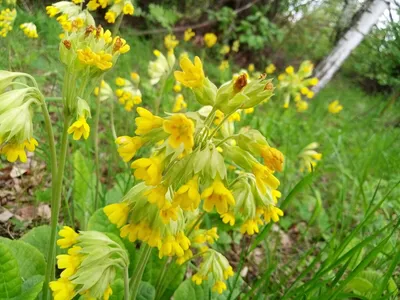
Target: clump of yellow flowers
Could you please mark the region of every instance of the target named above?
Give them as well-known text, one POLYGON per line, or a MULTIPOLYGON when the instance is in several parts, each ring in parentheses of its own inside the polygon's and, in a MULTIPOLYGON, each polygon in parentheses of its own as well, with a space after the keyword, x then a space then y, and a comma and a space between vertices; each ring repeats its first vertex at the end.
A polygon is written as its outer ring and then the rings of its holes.
POLYGON ((59 231, 60 239, 56 242, 60 248, 67 249, 67 254, 62 254, 57 256, 57 264, 59 269, 63 270, 60 275, 60 278, 55 281, 50 282, 49 286, 53 293, 53 298, 56 299, 68 300, 72 299, 77 295, 83 295, 85 299, 101 299, 108 300, 113 293, 110 286, 113 282, 118 269, 123 270, 127 268, 129 264, 129 259, 127 251, 105 234, 97 231, 82 231, 78 234, 71 227, 65 226, 59 231))
POLYGON ((72 134, 74 139, 77 140, 83 136, 86 140, 88 138, 90 129, 86 119, 90 117, 90 109, 87 100, 94 89, 97 85, 103 73, 111 68, 116 62, 119 56, 129 51, 130 49, 125 40, 117 36, 112 38, 110 30, 104 30, 100 25, 97 27, 90 25, 85 28, 77 29, 66 33, 59 46, 60 58, 65 68, 65 80, 66 84, 63 89, 64 110, 67 115, 76 115, 76 121, 70 127, 68 132, 72 134))
POLYGON ((139 105, 142 101, 142 95, 140 89, 139 90, 140 76, 136 73, 132 71, 131 76, 132 81, 121 77, 116 78, 115 82, 118 87, 115 92, 120 104, 124 106, 125 110, 129 112, 133 109, 134 105, 139 105))
POLYGON ((205 45, 209 48, 213 47, 217 42, 217 36, 213 33, 206 33, 203 38, 205 45))
POLYGON ((240 119, 239 110, 250 109, 273 96, 274 86, 265 74, 249 82, 247 74, 240 74, 218 88, 205 76, 201 60, 196 56, 193 62, 185 55, 180 61, 181 70, 174 73, 176 81, 193 91, 198 102, 204 106, 199 111, 169 114, 164 117, 156 116, 144 108, 136 108, 139 115, 135 120, 136 126, 135 136, 122 136, 117 138, 118 152, 125 162, 131 161, 139 149, 146 146, 153 149, 151 156, 134 159, 131 164, 136 179, 141 181, 132 188, 123 198, 121 202, 105 206, 104 211, 110 221, 120 229, 120 235, 132 242, 139 241, 153 248, 158 249, 159 257, 174 257, 179 265, 191 260, 194 252, 203 258, 197 272, 192 279, 197 285, 207 278, 213 282, 213 290, 221 294, 227 287, 225 281, 233 274, 233 270, 224 256, 208 246, 218 239, 217 229, 204 229, 200 227, 201 219, 205 213, 217 213, 223 222, 232 226, 238 224, 242 233, 251 235, 259 232, 259 226, 272 221, 276 222, 284 214, 277 206, 279 180, 275 176, 275 172, 282 171, 284 158, 280 151, 270 146, 259 131, 252 129, 241 130, 236 134, 233 130, 223 130, 225 124, 240 119), (225 163, 236 166, 237 172, 232 172, 225 163))
POLYGON ((341 112, 343 110, 343 106, 339 103, 339 100, 335 100, 331 102, 328 107, 329 112, 333 114, 337 114, 341 112))
POLYGON ((14 21, 16 17, 16 9, 11 9, 7 8, 1 11, 0 12, 0 36, 2 37, 6 37, 8 33, 8 32, 12 30, 14 21))
MULTIPOLYGON (((280 74, 278 77, 278 83, 277 88, 279 91, 279 95, 283 101, 283 107, 288 109, 291 99, 295 101, 297 109, 300 112, 308 109, 308 105, 306 101, 302 100, 302 95, 309 99, 314 98, 314 92, 308 88, 318 84, 318 79, 315 77, 309 78, 312 74, 313 70, 313 64, 309 61, 304 61, 300 66, 296 73, 293 66, 289 66, 285 69, 285 73, 280 74)), ((275 69, 272 65, 267 68, 269 72, 275 71, 275 69)))
POLYGON ((22 30, 27 37, 32 38, 38 38, 38 35, 36 25, 32 23, 24 23, 20 25, 20 29, 22 29, 22 30))

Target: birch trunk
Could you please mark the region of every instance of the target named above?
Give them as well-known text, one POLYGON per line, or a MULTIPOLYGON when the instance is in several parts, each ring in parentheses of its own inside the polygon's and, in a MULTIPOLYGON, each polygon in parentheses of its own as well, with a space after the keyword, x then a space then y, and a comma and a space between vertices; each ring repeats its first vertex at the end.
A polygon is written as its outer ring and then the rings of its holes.
POLYGON ((383 13, 389 6, 389 2, 386 0, 367 0, 366 4, 357 15, 357 16, 353 21, 353 25, 345 32, 331 52, 324 60, 319 63, 315 71, 315 76, 319 79, 319 83, 314 87, 313 91, 316 93, 320 91, 331 79, 341 66, 346 59, 351 53, 360 43, 369 32, 374 24, 375 24, 383 13))

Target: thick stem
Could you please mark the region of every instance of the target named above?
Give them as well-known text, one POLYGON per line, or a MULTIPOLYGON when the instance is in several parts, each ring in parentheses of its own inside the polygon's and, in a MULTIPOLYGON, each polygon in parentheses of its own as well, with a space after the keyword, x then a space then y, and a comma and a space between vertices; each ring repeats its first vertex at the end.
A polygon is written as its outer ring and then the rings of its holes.
POLYGON ((53 196, 51 206, 51 232, 49 245, 50 245, 47 257, 47 265, 44 284, 43 287, 43 300, 46 300, 48 296, 48 287, 50 280, 54 279, 55 264, 56 240, 58 220, 60 208, 61 200, 62 189, 62 185, 64 174, 64 170, 66 159, 68 144, 68 129, 71 117, 65 114, 64 119, 63 131, 61 143, 61 147, 58 166, 56 172, 56 178, 52 178, 52 190, 53 196))
POLYGON ((124 298, 125 300, 129 300, 129 271, 128 267, 125 267, 124 272, 124 298))
POLYGON ((142 252, 140 258, 136 267, 130 283, 130 291, 131 295, 130 298, 131 300, 135 300, 137 295, 141 280, 147 263, 151 253, 152 248, 147 244, 143 243, 141 249, 142 247, 142 252))
POLYGON ((167 270, 167 266, 169 265, 170 261, 169 259, 166 259, 164 263, 161 271, 157 281, 156 288, 156 294, 155 299, 159 299, 161 295, 162 286, 163 284, 165 275, 167 270))

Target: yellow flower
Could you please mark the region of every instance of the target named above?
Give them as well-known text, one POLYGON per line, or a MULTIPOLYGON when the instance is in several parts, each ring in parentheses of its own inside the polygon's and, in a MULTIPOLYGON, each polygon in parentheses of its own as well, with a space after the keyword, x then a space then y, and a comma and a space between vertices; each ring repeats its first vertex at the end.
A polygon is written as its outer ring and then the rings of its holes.
POLYGON ((163 125, 164 131, 170 135, 168 141, 170 146, 174 148, 178 148, 183 142, 184 147, 186 150, 191 149, 194 145, 194 140, 193 136, 194 132, 194 125, 193 121, 189 119, 183 114, 175 114, 169 119, 164 121, 163 125))
POLYGON ((127 2, 124 4, 123 11, 124 15, 133 15, 134 13, 134 8, 132 4, 133 3, 127 2))
POLYGON ((153 186, 157 185, 161 182, 162 176, 162 162, 160 158, 156 156, 149 158, 141 158, 134 161, 131 165, 131 169, 136 169, 134 172, 134 176, 138 179, 144 180, 147 185, 153 185, 153 186))
POLYGON ((329 112, 333 114, 338 114, 341 110, 342 112, 343 107, 344 106, 340 105, 339 100, 334 100, 336 101, 331 102, 328 107, 329 112))
POLYGON ((294 70, 293 66, 288 66, 285 70, 286 73, 290 75, 292 75, 294 72, 294 70))
POLYGON ((275 72, 276 68, 274 64, 270 64, 266 67, 265 71, 267 74, 271 74, 275 72))
POLYGON ((85 140, 89 137, 90 132, 90 128, 86 121, 85 117, 81 116, 78 120, 73 123, 68 129, 68 134, 72 134, 73 132, 73 139, 76 140, 80 140, 82 136, 83 136, 85 140))
POLYGON ((119 203, 117 203, 108 205, 103 208, 104 213, 106 214, 111 223, 116 225, 119 228, 124 225, 126 224, 128 217, 130 209, 127 203, 123 202, 119 203))
POLYGON ((278 171, 281 172, 283 168, 284 157, 283 155, 278 149, 267 146, 263 146, 261 149, 261 156, 263 157, 265 166, 274 171, 278 171))
POLYGON ((117 52, 121 54, 128 53, 126 52, 130 51, 130 47, 127 43, 126 40, 118 36, 114 38, 113 43, 113 53, 117 53, 117 52))
POLYGON ((71 227, 67 226, 63 226, 63 227, 59 232, 59 236, 63 237, 62 238, 57 240, 57 245, 64 249, 67 248, 69 248, 76 243, 79 236, 79 234, 74 231, 71 227))
POLYGON ((207 47, 210 48, 214 46, 216 44, 217 40, 217 36, 213 33, 206 33, 204 36, 204 41, 207 47))
POLYGON ((37 29, 36 30, 36 25, 32 23, 24 23, 20 25, 20 27, 23 31, 26 36, 30 38, 38 38, 37 29))
POLYGON ((158 185, 158 186, 149 190, 145 192, 144 193, 144 194, 147 198, 149 203, 151 203, 155 204, 160 208, 164 207, 166 200, 166 194, 168 190, 168 189, 166 186, 162 185, 158 185))
POLYGON ((131 72, 130 75, 130 76, 132 80, 135 84, 138 84, 140 80, 140 78, 139 74, 135 72, 131 72))
POLYGON ((230 265, 228 268, 223 271, 223 275, 225 280, 229 279, 228 278, 233 276, 234 274, 233 269, 230 265))
POLYGON ((172 256, 176 255, 176 256, 180 257, 184 256, 185 252, 184 251, 188 249, 188 246, 190 243, 179 241, 179 238, 175 240, 175 237, 171 235, 168 235, 165 239, 162 244, 159 248, 159 256, 160 260, 163 256, 172 256), (187 247, 185 250, 186 245, 187 247))
POLYGON ((178 94, 176 97, 175 103, 173 108, 173 112, 175 113, 180 111, 185 108, 187 108, 187 104, 184 100, 184 98, 182 94, 178 94))
POLYGON ((179 41, 177 40, 175 35, 169 34, 164 37, 164 43, 165 47, 169 50, 173 50, 179 43, 179 41))
POLYGON ((260 218, 256 218, 254 219, 250 219, 248 220, 242 225, 240 230, 242 234, 247 233, 248 235, 252 235, 259 232, 258 224, 262 225, 263 223, 261 219, 260 218))
POLYGON ((180 64, 182 71, 175 71, 174 74, 176 80, 180 82, 187 87, 195 88, 197 87, 201 87, 205 78, 202 62, 197 55, 194 59, 194 65, 188 57, 181 57, 180 64))
POLYGON ((213 286, 212 289, 214 292, 218 292, 218 294, 222 294, 227 288, 227 287, 224 281, 218 280, 217 280, 213 286))
POLYGON ((240 113, 238 112, 233 113, 230 117, 229 115, 228 122, 232 122, 230 123, 237 121, 238 123, 241 119, 240 113))
POLYGON ((254 107, 250 107, 252 108, 244 109, 244 113, 247 114, 252 114, 254 111, 254 107))
POLYGON ((189 249, 185 251, 183 256, 179 257, 176 259, 176 263, 179 265, 181 265, 186 262, 190 260, 193 256, 193 254, 191 250, 189 249))
POLYGON ((296 104, 297 110, 298 112, 302 112, 307 110, 308 108, 308 102, 304 101, 298 101, 296 104))
POLYGON ((131 160, 135 155, 138 150, 142 147, 144 143, 142 139, 139 137, 122 136, 117 138, 115 142, 118 146, 118 152, 124 162, 127 162, 131 160))
POLYGON ((76 273, 77 269, 82 261, 82 257, 79 253, 79 252, 82 248, 78 246, 74 246, 68 250, 68 255, 59 255, 55 258, 57 258, 57 264, 59 269, 64 269, 60 275, 60 277, 63 277, 68 278, 76 273))
POLYGON ((74 290, 75 286, 72 282, 67 279, 69 278, 60 278, 56 281, 51 281, 49 284, 50 289, 52 290, 53 298, 55 300, 71 300, 75 296, 75 292, 74 290))
POLYGON ((250 72, 254 72, 255 68, 254 64, 249 64, 248 67, 248 71, 250 72))
POLYGON ((229 53, 230 51, 230 47, 227 45, 223 45, 220 51, 220 53, 224 55, 229 53))
POLYGON ((314 97, 314 92, 313 91, 309 91, 306 96, 306 97, 310 99, 314 97))
POLYGON ((317 77, 312 77, 314 78, 310 79, 310 85, 314 86, 318 84, 319 81, 317 77))
POLYGON ((184 41, 186 41, 186 42, 190 40, 195 36, 195 32, 193 32, 192 28, 187 28, 189 29, 185 30, 184 35, 184 41))
POLYGON ((53 6, 47 6, 46 8, 46 12, 51 18, 58 14, 60 11, 59 9, 53 6))
POLYGON ((110 297, 113 293, 112 288, 109 286, 108 286, 104 293, 103 298, 103 300, 109 300, 110 297))
POLYGON ((278 199, 279 198, 281 198, 281 192, 277 190, 272 190, 272 197, 275 205, 276 203, 277 205, 278 199))
POLYGON ((216 125, 217 125, 221 124, 222 120, 223 120, 225 115, 224 114, 222 111, 218 110, 217 110, 215 114, 214 123, 216 125))
POLYGON ((179 204, 179 205, 182 209, 192 211, 194 210, 199 206, 201 198, 199 193, 198 176, 195 176, 185 184, 180 187, 176 192, 174 197, 173 202, 179 204))
POLYGON ((203 280, 206 280, 207 278, 203 276, 198 273, 194 274, 192 277, 192 281, 197 285, 201 285, 203 280))
POLYGON ((285 74, 281 74, 278 76, 278 80, 281 81, 285 80, 286 79, 286 75, 285 74))
POLYGON ((266 193, 267 187, 269 187, 272 189, 277 189, 280 183, 278 179, 274 176, 272 172, 269 168, 258 163, 253 164, 253 168, 252 172, 256 178, 256 182, 257 186, 262 193, 266 193))
POLYGON ((220 215, 227 212, 230 205, 232 206, 236 204, 232 194, 224 185, 220 180, 221 179, 216 178, 211 186, 205 189, 201 195, 204 200, 203 209, 208 212, 212 211, 213 208, 216 207, 217 211, 220 215))
POLYGON ((219 68, 218 66, 219 70, 223 71, 229 68, 229 61, 227 60, 223 60, 219 66, 219 68))
POLYGON ((144 108, 138 106, 137 111, 140 117, 136 117, 135 121, 137 128, 135 132, 138 135, 143 135, 149 132, 153 129, 160 128, 163 124, 163 119, 157 116, 155 116, 149 111, 144 108))
POLYGON ((109 23, 115 23, 115 22, 117 15, 116 13, 112 11, 107 11, 109 12, 106 12, 105 16, 105 20, 109 23))
POLYGON ((161 208, 160 212, 160 216, 164 224, 167 224, 171 221, 169 220, 177 221, 178 219, 178 208, 170 203, 169 202, 165 202, 163 207, 161 208))
POLYGON ((87 9, 91 11, 93 11, 97 10, 100 5, 101 4, 97 3, 97 0, 90 0, 87 5, 87 9))
POLYGON ((300 93, 303 95, 307 95, 309 93, 309 89, 307 87, 303 87, 300 89, 300 93))
POLYGON ((18 157, 21 162, 26 162, 27 160, 27 156, 25 151, 25 147, 29 152, 34 152, 36 147, 38 144, 37 140, 33 138, 29 139, 31 140, 27 140, 21 144, 6 144, 0 151, 0 153, 6 155, 7 160, 10 162, 14 162, 18 159, 18 157))
POLYGON ((181 92, 182 88, 181 84, 180 82, 176 82, 174 86, 173 87, 174 92, 178 93, 181 92))
POLYGON ((117 77, 115 81, 115 82, 117 86, 121 86, 121 87, 125 86, 126 82, 126 81, 125 79, 121 77, 117 77))
POLYGON ((221 215, 221 216, 223 223, 228 224, 229 222, 230 226, 233 226, 235 223, 235 218, 233 214, 234 213, 228 212, 221 215))
POLYGON ((277 207, 273 205, 268 205, 264 210, 264 219, 266 223, 268 223, 272 220, 274 222, 278 222, 279 220, 279 216, 281 216, 281 218, 284 214, 282 210, 277 207))

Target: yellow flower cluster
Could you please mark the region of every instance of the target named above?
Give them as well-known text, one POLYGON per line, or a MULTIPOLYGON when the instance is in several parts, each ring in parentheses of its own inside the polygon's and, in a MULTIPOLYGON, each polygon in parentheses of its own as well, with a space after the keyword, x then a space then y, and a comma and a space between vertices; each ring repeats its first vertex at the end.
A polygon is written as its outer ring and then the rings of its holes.
POLYGON ((187 41, 185 42, 189 41, 196 35, 195 32, 193 32, 192 28, 189 28, 185 30, 184 35, 184 41, 187 41))
MULTIPOLYGON (((309 78, 312 74, 313 70, 313 64, 309 61, 304 61, 300 66, 297 73, 292 66, 288 66, 285 70, 285 73, 280 74, 278 77, 278 82, 279 82, 277 87, 280 95, 283 99, 283 107, 288 108, 291 99, 294 99, 298 112, 302 112, 308 109, 308 103, 304 100, 302 100, 302 95, 309 99, 314 98, 314 92, 309 88, 318 84, 318 79, 315 77, 309 78)), ((275 65, 272 69, 272 65, 269 71, 275 71, 275 65)))
POLYGON ((343 110, 343 106, 339 103, 339 100, 335 100, 329 104, 328 108, 329 112, 333 114, 337 114, 341 111, 343 110))
POLYGON ((8 9, 1 10, 0 13, 0 36, 2 37, 6 37, 9 31, 11 31, 13 27, 12 27, 17 14, 16 10, 7 8, 8 9))
MULTIPOLYGON (((137 111, 139 115, 135 120, 136 126, 136 136, 122 136, 117 138, 118 151, 122 159, 126 162, 133 160, 131 164, 136 179, 142 181, 134 186, 123 198, 121 202, 107 206, 103 209, 110 221, 119 228, 121 237, 128 238, 131 242, 140 241, 158 249, 160 257, 169 256, 177 257, 177 263, 181 264, 191 259, 195 250, 204 259, 193 279, 198 285, 206 278, 213 278, 214 282, 213 290, 221 294, 226 288, 226 281, 234 272, 224 257, 208 247, 205 243, 211 244, 219 237, 215 229, 201 229, 199 219, 203 214, 215 211, 219 214, 223 222, 234 226, 237 218, 242 225, 241 231, 250 235, 258 232, 261 224, 278 221, 283 213, 277 206, 279 180, 275 177, 274 173, 283 169, 283 156, 280 151, 270 146, 262 135, 257 130, 235 133, 234 122, 240 121, 240 111, 252 109, 260 103, 269 99, 273 92, 273 84, 263 75, 251 81, 242 73, 218 88, 205 76, 201 60, 197 57, 192 61, 186 56, 180 60, 182 71, 176 71, 174 90, 179 93, 183 85, 193 90, 199 103, 208 105, 195 112, 169 114, 162 118, 154 115, 144 108, 138 107, 137 111), (134 158, 144 145, 152 147, 152 152, 148 157, 134 158), (240 177, 228 168, 226 162, 241 169, 240 177), (264 159, 264 164, 258 162, 259 157, 264 159), (228 123, 229 130, 223 130, 228 123)), ((117 85, 125 84, 126 79, 118 78, 117 85)))
POLYGON ((164 44, 167 50, 173 50, 179 43, 179 41, 177 40, 175 35, 170 34, 164 37, 164 44))
POLYGON ((141 92, 139 88, 140 78, 136 72, 131 74, 132 81, 121 77, 116 78, 115 82, 118 88, 115 93, 118 98, 120 104, 124 106, 125 110, 129 112, 132 111, 133 107, 138 104, 142 103, 142 96, 141 92))
POLYGON ((217 40, 217 36, 213 33, 206 33, 203 38, 205 45, 209 48, 213 47, 216 44, 217 40))
POLYGON ((89 0, 87 7, 89 11, 93 11, 99 9, 97 8, 101 8, 103 9, 111 5, 111 6, 108 10, 105 15, 105 20, 109 23, 115 23, 116 19, 121 15, 133 15, 134 13, 134 8, 132 4, 131 0, 89 0))
POLYGON ((128 257, 125 249, 123 249, 115 242, 102 233, 90 231, 77 233, 71 227, 65 226, 58 232, 61 238, 57 242, 60 248, 67 249, 67 254, 62 254, 57 256, 57 267, 62 270, 60 278, 55 281, 50 282, 49 286, 53 294, 53 299, 58 300, 71 300, 77 295, 83 295, 85 299, 101 299, 108 300, 113 292, 110 286, 114 279, 115 270, 129 264, 128 257), (99 270, 98 267, 99 263, 105 266, 99 270))
POLYGON ((36 25, 32 23, 24 23, 20 25, 20 27, 23 31, 26 36, 30 38, 38 38, 38 34, 37 32, 36 25))
POLYGON ((300 153, 298 156, 300 160, 300 171, 302 172, 306 170, 310 172, 317 166, 317 161, 321 160, 322 156, 322 154, 316 151, 319 146, 319 144, 315 142, 313 142, 305 147, 300 153))

